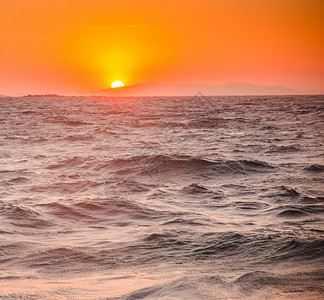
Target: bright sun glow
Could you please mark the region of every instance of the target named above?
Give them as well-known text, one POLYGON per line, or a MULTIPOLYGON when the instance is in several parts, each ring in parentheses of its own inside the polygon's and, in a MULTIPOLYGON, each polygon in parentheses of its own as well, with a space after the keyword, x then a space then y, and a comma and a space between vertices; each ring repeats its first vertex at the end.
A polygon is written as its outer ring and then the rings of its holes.
POLYGON ((123 82, 119 81, 115 81, 111 84, 111 88, 115 88, 122 87, 124 86, 123 82))

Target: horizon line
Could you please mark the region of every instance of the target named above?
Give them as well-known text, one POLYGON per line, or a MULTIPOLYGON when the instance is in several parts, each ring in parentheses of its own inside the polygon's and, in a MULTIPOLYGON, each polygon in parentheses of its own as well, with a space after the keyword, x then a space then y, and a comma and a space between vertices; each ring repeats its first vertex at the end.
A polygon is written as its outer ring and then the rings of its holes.
POLYGON ((9 97, 43 96, 56 96, 65 97, 69 96, 82 97, 91 96, 95 97, 100 96, 123 97, 153 97, 158 96, 169 97, 194 96, 199 93, 206 96, 261 96, 306 95, 323 95, 324 91, 314 90, 300 90, 282 85, 259 85, 254 83, 244 82, 232 82, 221 84, 190 83, 184 83, 176 84, 172 83, 150 82, 145 83, 137 83, 115 88, 108 87, 93 91, 56 92, 50 91, 41 93, 35 92, 11 94, 4 94, 0 93, 0 98, 9 97), (118 93, 134 87, 144 86, 147 85, 155 85, 168 86, 174 88, 178 87, 180 88, 186 86, 189 88, 199 87, 214 88, 228 87, 232 85, 240 85, 251 86, 255 88, 281 88, 289 90, 292 93, 286 92, 281 93, 263 92, 255 92, 248 93, 244 92, 240 93, 223 92, 213 94, 205 93, 197 89, 196 93, 191 93, 189 94, 185 92, 181 95, 181 90, 175 94, 164 94, 160 91, 155 94, 151 94, 149 95, 146 93, 134 95, 105 95, 95 94, 105 92, 118 93))

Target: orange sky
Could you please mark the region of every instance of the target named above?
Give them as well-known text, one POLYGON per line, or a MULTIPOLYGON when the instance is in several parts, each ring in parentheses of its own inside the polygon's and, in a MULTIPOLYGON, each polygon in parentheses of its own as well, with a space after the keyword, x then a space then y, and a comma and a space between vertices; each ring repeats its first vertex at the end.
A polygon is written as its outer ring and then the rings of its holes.
POLYGON ((299 89, 311 89, 324 91, 324 0, 125 0, 121 1, 99 0, 0 0, 0 94, 52 93, 78 93, 107 88, 113 80, 122 80, 126 85, 145 82, 222 84, 230 82, 247 82, 265 85, 282 85, 299 89))

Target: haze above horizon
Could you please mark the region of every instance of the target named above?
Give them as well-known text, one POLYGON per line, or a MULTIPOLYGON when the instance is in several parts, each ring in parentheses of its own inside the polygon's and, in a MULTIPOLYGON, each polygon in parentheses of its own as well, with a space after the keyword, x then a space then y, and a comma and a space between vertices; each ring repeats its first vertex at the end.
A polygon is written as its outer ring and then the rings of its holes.
POLYGON ((46 0, 5 0, 1 2, 0 17, 0 34, 2 45, 0 49, 0 94, 19 95, 34 93, 80 93, 108 88, 113 81, 122 81, 126 86, 154 82, 178 85, 189 83, 211 85, 221 85, 230 82, 247 82, 264 86, 284 86, 294 89, 324 91, 324 2, 320 0, 270 1, 249 0, 245 1, 224 0, 214 1, 210 0, 190 1, 183 0, 171 1, 126 0, 122 2, 101 0, 94 1, 86 0, 46 0))

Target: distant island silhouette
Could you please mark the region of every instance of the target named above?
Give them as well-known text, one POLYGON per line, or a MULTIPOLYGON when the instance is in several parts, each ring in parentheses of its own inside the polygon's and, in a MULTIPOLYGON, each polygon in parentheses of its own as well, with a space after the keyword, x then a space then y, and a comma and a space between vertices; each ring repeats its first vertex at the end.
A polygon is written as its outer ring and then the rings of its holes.
POLYGON ((320 92, 314 91, 302 91, 282 86, 264 86, 247 83, 231 83, 220 85, 190 84, 169 84, 155 83, 151 83, 143 83, 126 86, 118 88, 113 88, 103 89, 92 93, 96 95, 121 96, 193 96, 199 92, 205 95, 226 95, 230 96, 241 95, 292 95, 315 94, 320 94, 320 92))
POLYGON ((64 93, 60 94, 55 93, 31 94, 12 96, 0 94, 1 98, 21 97, 30 98, 44 97, 48 98, 69 97, 87 97, 91 96, 96 97, 101 97, 110 96, 114 97, 149 96, 194 96, 200 94, 208 96, 253 96, 286 95, 320 95, 324 94, 324 91, 305 90, 303 91, 290 88, 283 86, 264 86, 248 83, 231 83, 220 85, 192 84, 169 84, 150 82, 152 83, 142 83, 116 88, 110 88, 94 91, 69 93, 67 94, 64 93))

